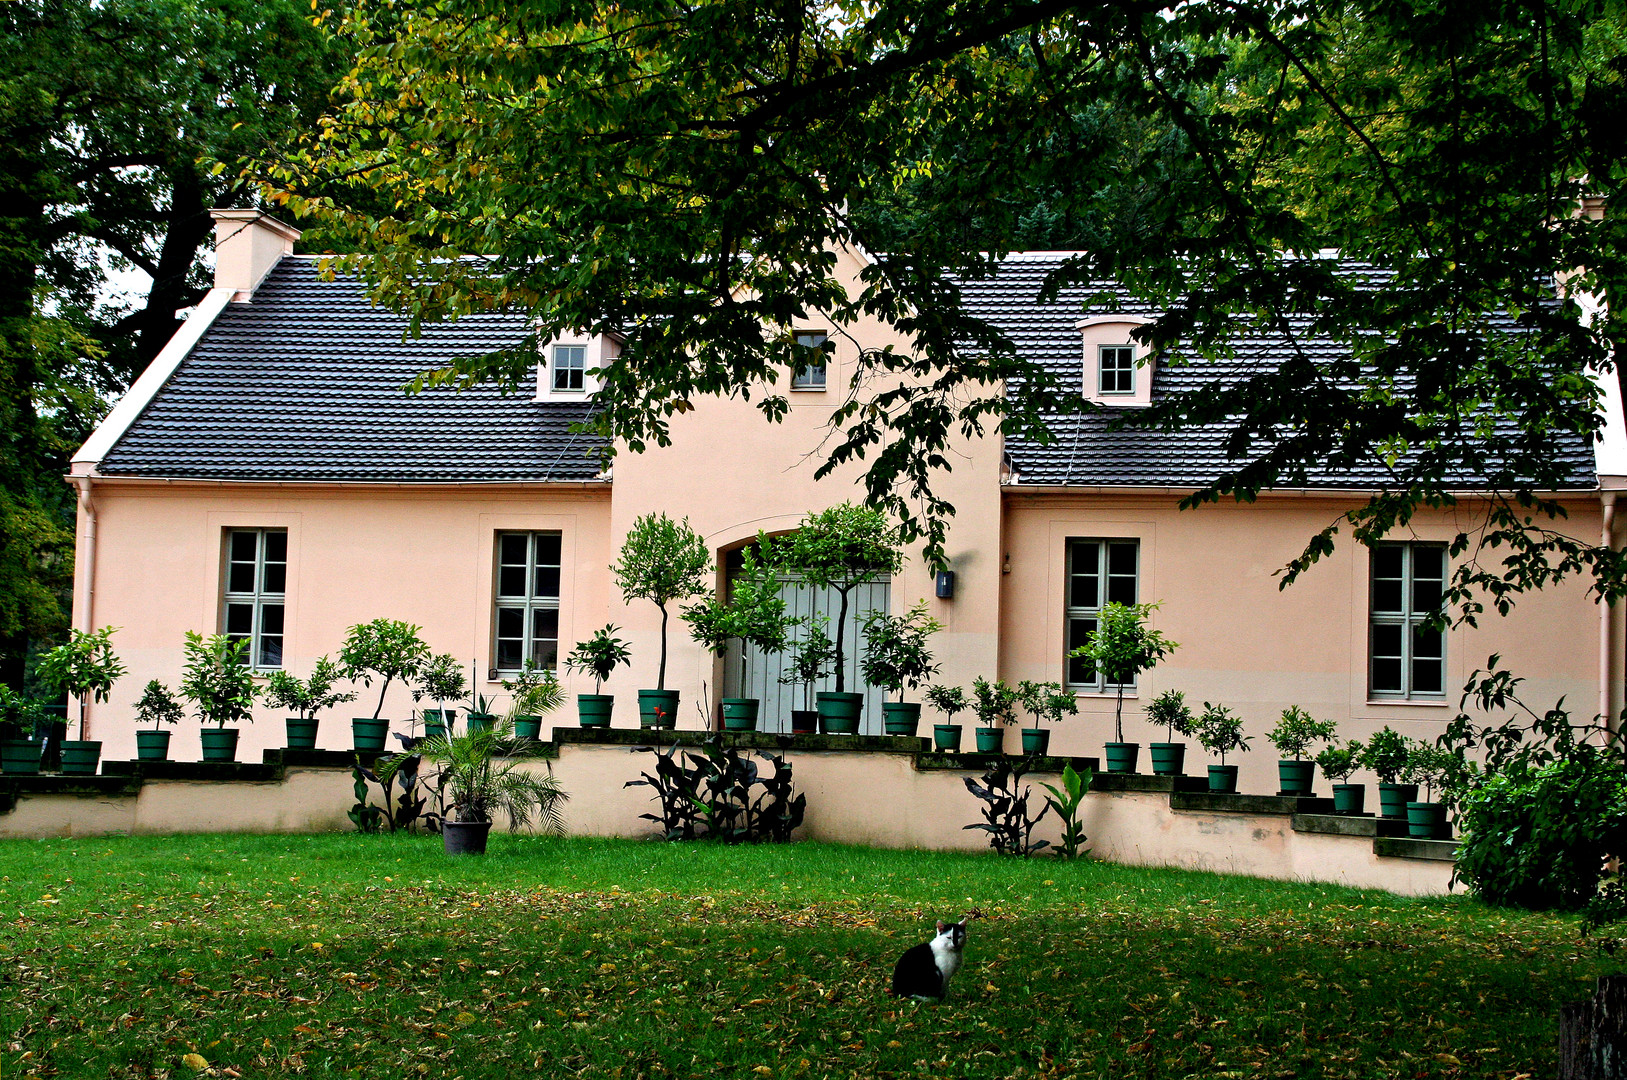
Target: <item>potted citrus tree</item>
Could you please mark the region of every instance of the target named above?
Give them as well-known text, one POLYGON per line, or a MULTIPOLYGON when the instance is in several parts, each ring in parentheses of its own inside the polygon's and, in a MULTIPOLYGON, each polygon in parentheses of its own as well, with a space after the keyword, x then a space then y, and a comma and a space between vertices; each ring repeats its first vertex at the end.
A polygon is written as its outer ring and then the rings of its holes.
POLYGON ((827 731, 849 734, 858 730, 864 695, 846 690, 845 631, 851 593, 859 585, 882 575, 896 574, 901 566, 898 534, 882 513, 871 508, 844 503, 807 516, 790 537, 786 566, 815 588, 829 588, 837 593, 839 601, 833 641, 835 688, 817 693, 818 710, 827 731))
POLYGON ((1068 654, 1072 657, 1088 659, 1107 685, 1116 688, 1115 719, 1115 741, 1105 744, 1108 772, 1135 772, 1140 744, 1123 741, 1122 706, 1125 687, 1176 649, 1178 645, 1147 625, 1147 620, 1159 605, 1155 603, 1127 605, 1109 601, 1100 611, 1096 628, 1083 645, 1068 654))
POLYGON ((579 725, 585 728, 608 728, 611 722, 614 696, 600 693, 603 684, 617 667, 630 664, 630 653, 627 643, 615 636, 619 629, 613 625, 606 625, 585 640, 578 643, 566 659, 567 669, 594 675, 595 685, 593 694, 577 694, 579 725))
POLYGON ((1213 793, 1235 793, 1237 788, 1238 766, 1225 763, 1227 753, 1246 751, 1250 740, 1243 733, 1242 720, 1226 707, 1205 702, 1204 709, 1198 720, 1196 736, 1204 748, 1220 757, 1220 763, 1208 765, 1209 790, 1213 793))
POLYGON ((610 567, 626 603, 641 599, 655 603, 661 614, 660 645, 657 688, 638 690, 641 727, 674 728, 681 693, 665 689, 665 673, 668 653, 667 634, 671 604, 695 598, 704 590, 706 572, 714 567, 713 559, 704 541, 688 524, 688 518, 676 523, 664 513, 652 513, 636 518, 621 547, 619 560, 610 567))
POLYGON ((924 695, 926 703, 945 715, 945 722, 934 725, 934 748, 943 752, 959 752, 963 726, 953 722, 955 715, 969 708, 970 703, 963 688, 943 685, 933 685, 926 690, 924 695))
POLYGON ((1331 720, 1316 720, 1305 710, 1297 706, 1291 706, 1283 710, 1278 722, 1266 736, 1282 757, 1278 762, 1280 789, 1279 794, 1287 796, 1311 795, 1313 791, 1315 761, 1305 759, 1306 752, 1316 744, 1330 743, 1336 735, 1336 723, 1331 720))
POLYGON ((425 661, 412 679, 412 695, 414 702, 427 699, 435 703, 436 708, 422 710, 425 736, 430 738, 454 730, 457 708, 446 706, 445 702, 460 700, 468 690, 468 684, 460 660, 451 654, 437 654, 425 661))
POLYGON ((207 637, 189 630, 185 636, 184 654, 185 662, 180 688, 183 698, 193 703, 202 726, 200 733, 203 760, 207 762, 230 762, 235 760, 240 729, 226 725, 253 722, 252 709, 259 690, 246 659, 248 639, 214 635, 207 637))
POLYGON ((1166 727, 1166 741, 1148 744, 1154 775, 1182 776, 1184 771, 1185 742, 1174 742, 1175 736, 1192 737, 1197 734, 1197 721, 1182 692, 1177 690, 1168 690, 1154 698, 1147 707, 1147 716, 1154 724, 1166 727))
POLYGON ((313 750, 316 746, 319 723, 318 712, 357 699, 357 692, 338 692, 333 689, 334 683, 343 676, 341 668, 324 655, 318 659, 310 677, 304 681, 283 670, 274 671, 269 676, 264 690, 265 700, 269 705, 282 708, 295 714, 285 718, 287 748, 293 750, 313 750))
POLYGON ((801 685, 803 692, 803 710, 792 710, 792 730, 794 734, 810 734, 817 730, 821 717, 814 707, 814 685, 829 674, 836 660, 835 646, 826 630, 827 623, 823 615, 800 620, 808 631, 801 641, 794 643, 788 663, 779 678, 780 683, 786 685, 801 685))
MULTIPOLYGON (((681 616, 689 625, 692 638, 720 657, 725 653, 729 640, 737 639, 769 656, 786 650, 793 621, 787 615, 775 564, 776 554, 769 538, 760 533, 755 548, 749 546, 741 552, 742 564, 726 598, 709 596, 682 611, 681 616)), ((723 729, 735 731, 756 730, 761 702, 755 698, 723 698, 721 702, 723 729)))
POLYGON ((903 701, 903 691, 916 689, 937 673, 940 667, 926 647, 929 637, 943 627, 928 614, 926 603, 921 601, 896 618, 880 610, 868 612, 861 621, 866 650, 860 669, 867 683, 899 696, 899 701, 883 701, 884 732, 889 735, 915 736, 919 727, 920 704, 903 701))
POLYGON ((388 688, 393 681, 410 682, 431 658, 431 649, 419 636, 422 627, 397 620, 376 619, 367 623, 350 626, 339 656, 347 677, 370 687, 375 677, 381 680, 380 697, 372 717, 357 717, 352 719, 353 747, 357 753, 381 753, 385 750, 390 720, 380 718, 388 688))
POLYGON ((40 772, 44 742, 33 737, 45 719, 45 713, 38 703, 14 692, 6 685, 0 683, 0 771, 9 774, 32 775, 40 772))
POLYGON ((113 685, 127 670, 113 651, 110 640, 117 627, 108 626, 94 632, 71 631, 69 640, 47 651, 40 656, 36 670, 41 682, 58 693, 65 692, 75 696, 79 705, 79 740, 64 740, 61 744, 61 769, 64 774, 94 775, 98 768, 102 742, 85 740, 85 710, 88 699, 104 704, 109 698, 113 685))
POLYGON ((1448 821, 1449 797, 1460 789, 1468 775, 1470 767, 1461 755, 1432 743, 1420 740, 1408 740, 1408 760, 1402 774, 1407 783, 1422 786, 1424 799, 1407 801, 1405 812, 1408 824, 1408 836, 1414 839, 1446 840, 1452 838, 1448 821), (1438 794, 1442 797, 1438 801, 1433 797, 1438 794))
POLYGON ((980 723, 974 731, 978 753, 1001 753, 1003 746, 1003 728, 1016 722, 1015 710, 1018 700, 1017 692, 1002 681, 991 682, 978 676, 974 682, 971 706, 980 723))
POLYGON ((1037 682, 1024 679, 1017 688, 1018 700, 1034 719, 1036 725, 1021 729, 1022 748, 1025 755, 1043 755, 1048 752, 1050 732, 1039 726, 1046 722, 1058 725, 1064 716, 1078 714, 1077 697, 1057 682, 1037 682))
POLYGON ((164 683, 155 679, 149 681, 135 707, 137 723, 148 725, 144 728, 138 727, 136 732, 137 758, 144 761, 167 761, 172 732, 163 729, 163 725, 177 726, 184 716, 184 709, 164 683))
POLYGON ((1416 784, 1406 782, 1403 777, 1409 761, 1409 744, 1405 737, 1386 726, 1371 735, 1361 753, 1361 764, 1377 774, 1381 817, 1388 819, 1406 819, 1406 803, 1417 799, 1418 789, 1416 784))
POLYGON ((1364 810, 1365 785, 1347 783, 1348 779, 1361 765, 1361 757, 1364 746, 1359 740, 1348 740, 1343 746, 1329 745, 1319 752, 1315 760, 1324 775, 1332 782, 1335 808, 1337 814, 1360 815, 1364 810))

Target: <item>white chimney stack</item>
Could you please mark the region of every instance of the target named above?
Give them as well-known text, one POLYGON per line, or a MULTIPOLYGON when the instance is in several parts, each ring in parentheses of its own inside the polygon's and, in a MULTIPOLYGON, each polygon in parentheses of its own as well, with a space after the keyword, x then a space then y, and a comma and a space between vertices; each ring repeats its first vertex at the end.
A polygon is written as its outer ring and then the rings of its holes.
POLYGON ((233 289, 232 302, 249 303, 257 286, 283 256, 290 255, 301 232, 260 211, 247 209, 217 209, 210 211, 215 223, 215 287, 233 289))

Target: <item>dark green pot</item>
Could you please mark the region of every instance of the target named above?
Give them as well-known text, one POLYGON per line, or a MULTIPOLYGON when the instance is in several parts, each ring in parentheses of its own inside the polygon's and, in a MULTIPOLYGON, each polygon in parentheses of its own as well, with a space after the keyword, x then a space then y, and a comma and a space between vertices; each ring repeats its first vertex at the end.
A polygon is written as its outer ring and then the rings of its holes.
POLYGON ((172 732, 161 729, 154 730, 140 730, 136 731, 137 759, 143 761, 168 761, 169 747, 172 732))
POLYGON ((424 738, 443 738, 446 734, 446 726, 444 722, 439 720, 430 720, 426 719, 424 723, 424 738))
POLYGON ((1447 808, 1445 804, 1434 802, 1407 801, 1406 812, 1409 837, 1415 839, 1444 840, 1450 839, 1451 834, 1447 821, 1447 808))
POLYGON ((1313 792, 1315 761, 1279 760, 1278 765, 1280 789, 1279 794, 1286 796, 1311 796, 1313 792))
POLYGON ((353 718, 351 722, 353 737, 353 749, 359 753, 382 753, 386 746, 390 720, 381 718, 353 718))
POLYGON ((1001 753, 1003 749, 1004 732, 1002 727, 994 727, 974 726, 975 747, 978 753, 1001 753))
POLYGON ((1223 794, 1235 793, 1237 789, 1238 765, 1209 765, 1207 769, 1209 789, 1210 793, 1223 794))
POLYGON ((1022 728, 1021 733, 1021 742, 1024 755, 1044 755, 1048 753, 1051 731, 1039 728, 1022 728))
POLYGON ((486 853, 491 822, 466 822, 442 821, 443 851, 449 855, 482 855, 486 853))
POLYGON ((819 716, 817 710, 792 710, 791 716, 792 734, 812 734, 817 733, 819 725, 819 716))
POLYGON ((287 717, 285 721, 286 727, 286 748, 293 750, 315 750, 319 721, 315 719, 308 719, 297 717, 287 717))
POLYGON ((18 775, 31 775, 40 773, 43 743, 24 739, 0 739, 0 770, 7 774, 18 775))
POLYGON ((1105 755, 1108 773, 1135 773, 1139 752, 1139 743, 1106 742, 1105 747, 1105 755))
POLYGON ((1151 743, 1148 748, 1153 774, 1163 776, 1180 776, 1184 774, 1184 759, 1186 743, 1151 743))
POLYGON ((893 736, 916 736, 919 726, 921 707, 920 703, 884 702, 882 706, 885 735, 893 736))
POLYGON ((200 735, 203 762, 227 763, 235 761, 240 732, 237 728, 201 728, 200 735))
POLYGON ((1381 816, 1388 819, 1405 819, 1407 803, 1416 800, 1418 792, 1418 784, 1385 783, 1381 782, 1378 786, 1381 816))
POLYGON ((1335 812, 1339 814, 1360 815, 1364 812, 1365 792, 1365 784, 1334 784, 1333 789, 1335 812))
POLYGON ((816 704, 822 728, 827 734, 854 734, 858 731, 863 705, 863 694, 849 692, 821 691, 816 694, 816 704))
POLYGON ((439 710, 427 709, 422 711, 422 717, 427 736, 439 728, 438 734, 444 735, 449 727, 455 726, 457 708, 448 708, 439 710))
POLYGON ((495 725, 497 719, 495 714, 471 712, 466 716, 466 725, 468 733, 472 734, 491 731, 495 725))
POLYGON ((725 698, 721 700, 723 729, 729 731, 752 731, 757 729, 760 703, 756 698, 725 698))
POLYGON ((515 717, 514 730, 517 738, 533 740, 541 740, 542 717, 534 715, 520 714, 515 717))
POLYGON ((638 691, 640 722, 640 728, 672 729, 676 727, 676 720, 680 697, 679 691, 659 689, 655 690, 646 689, 638 691))
POLYGON ((614 696, 605 694, 579 694, 577 698, 579 719, 579 726, 583 728, 610 728, 613 709, 614 696))
POLYGON ((963 729, 963 725, 957 724, 934 724, 933 735, 935 748, 940 752, 959 753, 963 729))
POLYGON ((66 775, 93 775, 97 774, 102 746, 102 741, 80 741, 64 740, 61 744, 61 772, 66 775))

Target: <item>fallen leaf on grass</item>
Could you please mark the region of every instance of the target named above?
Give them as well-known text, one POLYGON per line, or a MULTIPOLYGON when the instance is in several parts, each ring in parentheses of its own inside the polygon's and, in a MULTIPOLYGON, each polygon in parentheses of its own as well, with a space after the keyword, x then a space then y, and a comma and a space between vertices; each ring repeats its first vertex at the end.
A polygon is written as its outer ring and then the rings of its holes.
POLYGON ((181 1061, 183 1065, 195 1071, 201 1071, 209 1067, 209 1063, 203 1056, 196 1053, 188 1053, 182 1057, 181 1061))

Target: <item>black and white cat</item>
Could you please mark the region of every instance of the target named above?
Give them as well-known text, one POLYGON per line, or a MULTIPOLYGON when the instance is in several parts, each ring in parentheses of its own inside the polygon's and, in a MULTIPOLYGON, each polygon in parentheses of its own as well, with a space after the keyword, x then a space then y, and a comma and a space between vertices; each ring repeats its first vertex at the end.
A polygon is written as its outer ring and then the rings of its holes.
POLYGON ((957 923, 936 922, 937 934, 933 939, 908 949, 897 962, 892 978, 891 993, 896 996, 940 1000, 947 999, 950 981, 960 966, 967 933, 968 915, 957 923))

